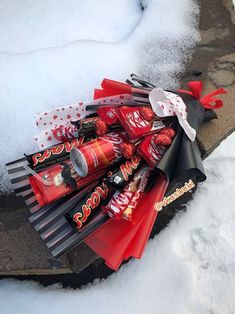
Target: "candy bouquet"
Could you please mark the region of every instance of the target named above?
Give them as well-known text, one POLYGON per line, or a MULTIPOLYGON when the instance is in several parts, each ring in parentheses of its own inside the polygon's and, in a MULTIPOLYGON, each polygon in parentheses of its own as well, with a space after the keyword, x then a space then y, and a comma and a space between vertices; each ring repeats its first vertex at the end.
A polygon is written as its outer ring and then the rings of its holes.
POLYGON ((188 82, 189 90, 166 91, 143 80, 136 75, 132 75, 130 80, 125 83, 104 79, 101 84, 101 88, 94 91, 94 100, 87 103, 79 103, 38 114, 36 118, 38 133, 34 138, 39 147, 39 151, 7 164, 7 169, 14 188, 17 195, 23 197, 31 213, 30 221, 55 258, 66 253, 80 243, 84 242, 101 257, 110 268, 117 270, 123 261, 132 257, 141 258, 159 210, 163 209, 162 203, 171 202, 189 189, 185 189, 193 183, 204 181, 206 178, 196 140, 196 133, 201 123, 217 117, 213 109, 222 108, 223 102, 214 96, 227 92, 222 88, 202 97, 202 82, 188 82))

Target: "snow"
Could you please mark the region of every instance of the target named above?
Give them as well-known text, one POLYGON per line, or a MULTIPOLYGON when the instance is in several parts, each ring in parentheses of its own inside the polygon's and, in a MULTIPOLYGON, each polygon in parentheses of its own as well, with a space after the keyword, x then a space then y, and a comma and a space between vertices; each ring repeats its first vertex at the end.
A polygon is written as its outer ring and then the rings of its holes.
POLYGON ((72 1, 58 0, 42 1, 30 0, 0 0, 0 115, 1 119, 0 130, 2 147, 0 161, 0 190, 7 191, 11 187, 4 168, 5 163, 21 157, 23 153, 29 153, 37 149, 32 138, 36 131, 33 122, 33 116, 38 112, 92 98, 92 90, 99 85, 104 76, 119 80, 124 80, 133 72, 151 80, 163 88, 174 88, 178 86, 178 75, 183 69, 185 61, 190 57, 192 47, 198 42, 197 23, 198 8, 194 0, 179 0, 175 1, 165 0, 100 0, 72 1))
POLYGON ((104 281, 99 281, 80 290, 64 289, 58 286, 44 288, 35 283, 10 280, 0 280, 0 290, 1 314, 32 314, 97 313, 95 314, 118 313, 153 314, 158 313, 173 314, 231 314, 235 312, 235 214, 234 210, 235 196, 235 132, 219 146, 204 162, 208 178, 206 182, 200 185, 193 200, 187 204, 187 210, 178 214, 164 230, 149 243, 141 261, 133 260, 123 267, 117 272, 104 281))
POLYGON ((95 0, 77 1, 53 0, 49 1, 43 0, 39 2, 35 0, 26 0, 21 2, 15 1, 3 0, 0 4, 0 18, 2 26, 0 30, 0 51, 13 54, 35 51, 36 50, 65 45, 81 40, 89 40, 116 43, 121 41, 128 36, 139 22, 142 14, 139 1, 132 0, 128 1, 124 0, 115 1, 99 0, 99 5, 95 0), (19 37, 19 30, 22 31, 19 37))

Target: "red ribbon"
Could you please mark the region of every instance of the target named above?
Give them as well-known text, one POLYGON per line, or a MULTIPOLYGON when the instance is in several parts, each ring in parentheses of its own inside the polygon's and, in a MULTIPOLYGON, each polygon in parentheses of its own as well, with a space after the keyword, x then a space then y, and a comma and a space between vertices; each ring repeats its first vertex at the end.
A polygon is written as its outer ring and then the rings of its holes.
POLYGON ((190 81, 192 82, 188 82, 187 85, 190 91, 184 90, 178 90, 178 92, 185 93, 193 96, 197 99, 198 99, 202 106, 207 109, 218 109, 222 107, 223 107, 223 102, 221 99, 215 98, 214 97, 214 96, 222 94, 227 94, 227 92, 224 88, 220 88, 202 97, 202 89, 203 85, 201 81, 190 81))

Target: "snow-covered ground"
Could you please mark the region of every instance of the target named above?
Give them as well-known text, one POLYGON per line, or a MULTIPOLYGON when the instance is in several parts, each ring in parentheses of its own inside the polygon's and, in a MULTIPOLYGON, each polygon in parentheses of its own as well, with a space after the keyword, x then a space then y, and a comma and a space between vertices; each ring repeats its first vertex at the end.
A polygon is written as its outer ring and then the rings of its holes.
POLYGON ((187 211, 176 216, 167 228, 152 240, 150 240, 144 255, 141 261, 134 260, 130 262, 106 280, 79 290, 63 289, 57 286, 47 288, 43 288, 32 282, 0 281, 0 298, 1 308, 0 313, 5 314, 65 314, 69 313, 84 314, 88 313, 103 314, 109 313, 136 314, 164 314, 235 314, 235 192, 235 133, 225 140, 220 146, 204 163, 208 177, 207 181, 200 186, 196 193, 194 198, 187 206, 187 211))
POLYGON ((124 80, 133 72, 144 76, 159 85, 166 88, 174 88, 178 85, 177 76, 183 69, 184 61, 190 56, 190 50, 198 40, 197 27, 197 20, 198 8, 194 0, 179 0, 175 1, 167 0, 69 0, 21 0, 0 0, 0 124, 1 144, 0 167, 0 190, 8 190, 10 185, 4 170, 4 163, 21 157, 24 152, 29 153, 36 149, 33 139, 34 132, 33 117, 37 112, 91 98, 93 89, 99 85, 103 77, 108 77, 119 80, 124 80))

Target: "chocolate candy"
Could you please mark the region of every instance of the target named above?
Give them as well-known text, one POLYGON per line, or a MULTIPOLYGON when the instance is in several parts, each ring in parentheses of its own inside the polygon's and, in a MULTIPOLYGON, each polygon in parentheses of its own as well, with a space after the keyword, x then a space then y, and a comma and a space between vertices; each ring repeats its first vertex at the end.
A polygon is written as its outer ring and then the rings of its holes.
POLYGON ((98 120, 95 125, 96 127, 96 134, 99 136, 101 136, 107 133, 108 133, 108 125, 102 120, 98 120))
POLYGON ((133 141, 137 139, 139 139, 147 134, 154 133, 158 132, 161 129, 165 127, 165 126, 161 120, 160 120, 156 117, 154 121, 152 118, 152 112, 150 112, 147 107, 147 112, 145 107, 131 107, 123 106, 117 109, 118 117, 122 125, 127 132, 130 136, 133 141), (150 117, 152 119, 149 121, 150 117))
POLYGON ((116 124, 118 122, 117 111, 117 107, 107 106, 103 107, 98 108, 97 112, 100 117, 106 124, 111 125, 116 124))
POLYGON ((134 176, 130 183, 126 185, 123 191, 116 191, 106 206, 102 206, 102 208, 109 216, 119 220, 122 218, 129 220, 133 219, 132 218, 133 211, 137 206, 145 190, 151 170, 148 166, 143 166, 134 176))
POLYGON ((89 136, 95 136, 96 134, 96 122, 102 119, 99 118, 101 117, 89 117, 91 118, 87 118, 76 121, 71 121, 72 124, 77 128, 78 136, 78 137, 89 136))
POLYGON ((103 203, 107 201, 109 197, 111 197, 114 192, 114 189, 110 188, 105 181, 103 179, 102 183, 97 186, 90 191, 86 197, 82 199, 80 203, 77 205, 65 215, 66 219, 70 222, 71 225, 76 227, 77 230, 81 230, 84 226, 88 224, 97 213, 99 213, 99 209, 103 203))
POLYGON ((162 157, 166 150, 166 147, 162 145, 159 145, 155 144, 154 139, 155 135, 153 134, 154 135, 149 135, 138 145, 137 150, 140 156, 147 162, 150 167, 154 168, 158 163, 162 157))
POLYGON ((136 149, 134 144, 128 143, 122 143, 121 146, 122 153, 124 157, 124 158, 128 159, 132 159, 131 158, 135 153, 136 149))
POLYGON ((175 138, 174 137, 176 133, 174 129, 170 127, 166 127, 160 130, 162 131, 158 132, 161 134, 166 134, 170 136, 171 138, 175 138))
POLYGON ((118 189, 122 189, 132 178, 134 175, 142 165, 143 164, 142 160, 138 155, 134 155, 131 159, 120 165, 118 168, 112 175, 107 178, 107 183, 111 186, 118 189))
POLYGON ((77 129, 77 137, 89 136, 93 136, 98 135, 96 136, 101 136, 109 132, 114 131, 121 128, 120 127, 119 125, 108 125, 105 120, 104 120, 99 117, 95 116, 96 117, 91 117, 83 119, 76 121, 71 121, 71 122, 77 129))
POLYGON ((151 121, 153 120, 155 116, 154 112, 151 108, 147 107, 143 107, 140 109, 140 113, 145 120, 147 121, 151 121))
POLYGON ((85 141, 84 137, 81 138, 72 140, 71 142, 66 142, 49 148, 43 151, 39 152, 29 155, 24 154, 26 156, 30 166, 34 171, 42 170, 44 168, 62 161, 68 158, 69 154, 73 148, 78 147, 85 141))
POLYGON ((172 144, 172 139, 175 135, 176 133, 174 129, 170 127, 166 127, 162 129, 161 129, 159 133, 160 134, 155 134, 153 138, 153 142, 158 145, 169 146, 172 144))
POLYGON ((170 136, 169 135, 164 133, 165 134, 155 134, 153 139, 154 143, 158 145, 169 146, 172 144, 172 140, 170 136))

